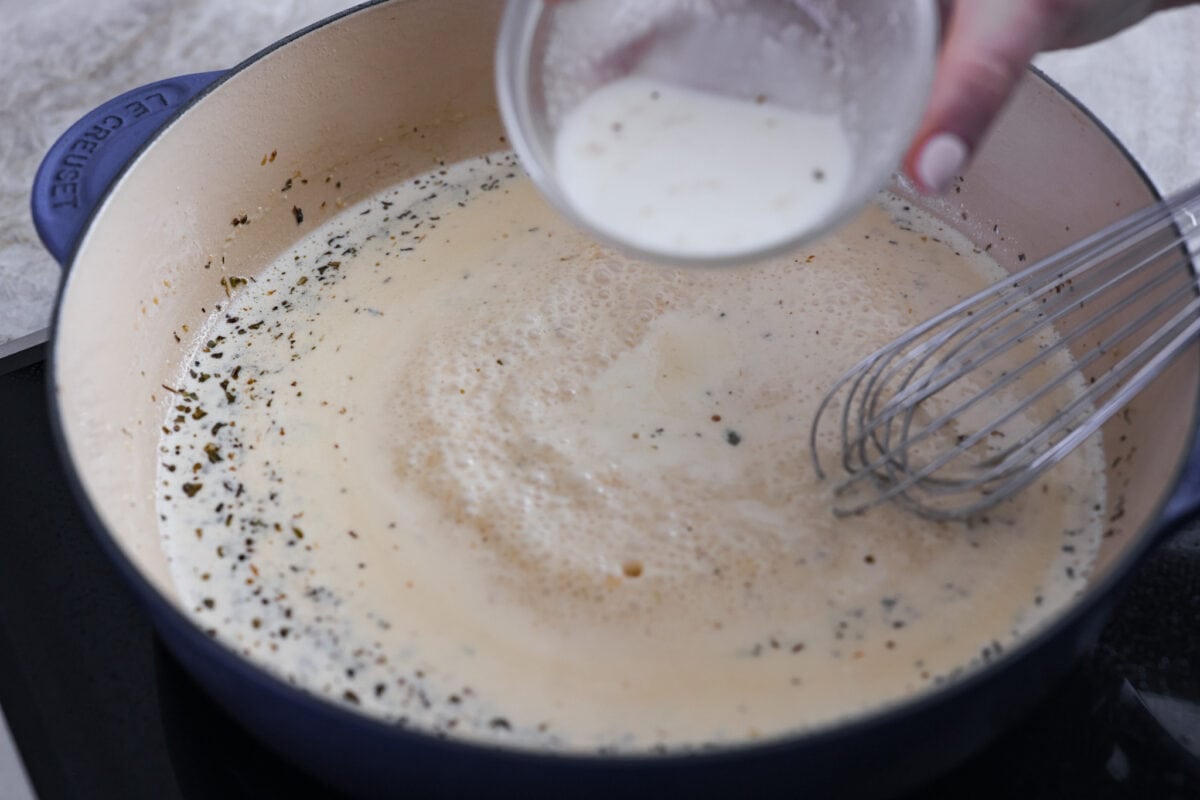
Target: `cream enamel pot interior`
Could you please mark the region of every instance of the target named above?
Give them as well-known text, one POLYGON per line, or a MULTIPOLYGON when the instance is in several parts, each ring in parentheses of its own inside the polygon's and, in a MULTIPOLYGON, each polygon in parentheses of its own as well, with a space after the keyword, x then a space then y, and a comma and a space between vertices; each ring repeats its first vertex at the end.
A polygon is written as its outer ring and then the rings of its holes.
MULTIPOLYGON (((503 147, 493 90, 492 55, 500 4, 475 0, 397 0, 364 5, 286 40, 226 74, 196 76, 124 95, 66 135, 47 158, 34 191, 35 216, 43 237, 67 269, 54 323, 50 396, 58 441, 80 503, 102 544, 152 616, 164 640, 213 698, 263 740, 331 785, 365 796, 413 791, 419 796, 651 795, 666 792, 736 797, 752 786, 758 794, 880 796, 899 793, 967 756, 1028 709, 1096 638, 1121 582, 1147 549, 1196 509, 1199 464, 1192 456, 1200 375, 1200 353, 1189 352, 1104 431, 1110 463, 1111 528, 1089 588, 1051 625, 968 677, 879 713, 812 733, 699 755, 630 757, 541 755, 434 739, 367 719, 287 686, 210 639, 177 607, 156 528, 154 479, 158 431, 169 396, 163 389, 188 344, 174 333, 225 297, 220 280, 235 263, 239 274, 266 264, 300 233, 292 205, 302 206, 308 223, 318 224, 346 204, 434 166, 503 147), (312 177, 337 173, 340 190, 319 180, 279 191, 296 172, 312 177)), ((992 249, 1006 268, 1046 255, 1157 197, 1144 175, 1098 123, 1045 79, 1032 73, 973 167, 945 200, 921 203, 992 249)))

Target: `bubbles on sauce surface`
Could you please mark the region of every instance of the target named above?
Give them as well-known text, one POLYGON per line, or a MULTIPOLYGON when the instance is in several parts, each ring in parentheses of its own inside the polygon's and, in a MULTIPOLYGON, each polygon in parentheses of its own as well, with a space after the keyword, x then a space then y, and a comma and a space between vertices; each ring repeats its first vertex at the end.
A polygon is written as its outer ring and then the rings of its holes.
POLYGON ((229 301, 207 320, 169 392, 159 458, 161 528, 180 596, 201 626, 284 679, 362 711, 440 734, 552 749, 686 748, 818 726, 894 702, 986 663, 1068 601, 1085 579, 1098 539, 1104 489, 1099 451, 1082 451, 1037 493, 972 526, 930 525, 894 509, 838 522, 808 464, 806 439, 813 406, 838 372, 863 352, 993 277, 997 268, 955 234, 889 198, 831 240, 774 262, 722 272, 677 271, 636 262, 597 246, 552 216, 507 153, 456 164, 411 180, 344 212, 266 268, 225 283, 229 301))

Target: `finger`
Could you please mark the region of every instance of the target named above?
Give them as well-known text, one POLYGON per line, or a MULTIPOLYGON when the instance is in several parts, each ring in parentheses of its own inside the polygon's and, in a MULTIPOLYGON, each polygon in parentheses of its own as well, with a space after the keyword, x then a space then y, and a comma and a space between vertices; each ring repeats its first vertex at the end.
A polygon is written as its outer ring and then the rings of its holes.
POLYGON ((954 5, 926 111, 913 145, 905 158, 905 169, 923 191, 937 193, 945 191, 963 168, 1022 77, 1025 69, 1050 34, 1043 4, 1026 0, 1007 2, 978 2, 968 0, 954 5))

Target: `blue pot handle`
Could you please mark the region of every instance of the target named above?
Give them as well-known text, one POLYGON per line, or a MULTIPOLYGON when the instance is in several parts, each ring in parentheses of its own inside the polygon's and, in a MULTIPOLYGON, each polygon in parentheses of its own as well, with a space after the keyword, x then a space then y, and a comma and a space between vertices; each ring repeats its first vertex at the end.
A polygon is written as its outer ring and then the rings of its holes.
POLYGON ((34 180, 31 202, 33 220, 42 242, 61 265, 67 265, 90 218, 110 186, 144 145, 191 100, 224 75, 224 70, 179 76, 151 83, 120 95, 86 114, 59 138, 44 157, 34 180))

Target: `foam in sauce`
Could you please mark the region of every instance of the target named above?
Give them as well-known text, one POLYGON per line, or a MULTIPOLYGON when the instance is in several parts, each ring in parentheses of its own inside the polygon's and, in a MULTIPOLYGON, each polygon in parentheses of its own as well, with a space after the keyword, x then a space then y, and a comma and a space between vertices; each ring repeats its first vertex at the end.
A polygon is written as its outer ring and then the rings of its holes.
POLYGON ((177 380, 161 443, 159 506, 162 535, 181 602, 198 622, 230 647, 300 687, 380 718, 435 733, 529 748, 641 751, 735 744, 827 725, 913 697, 989 661, 1065 605, 1082 586, 1099 542, 1105 485, 1098 441, 1078 450, 1035 488, 970 525, 931 524, 890 506, 850 520, 833 517, 828 485, 815 479, 806 440, 816 402, 844 367, 932 312, 982 287, 1002 273, 962 236, 888 197, 833 237, 774 261, 734 270, 673 270, 637 262, 594 244, 550 211, 508 154, 494 154, 406 182, 346 211, 256 275, 226 280, 232 296, 206 323, 177 380))
POLYGON ((567 114, 555 139, 554 154, 558 180, 569 203, 592 225, 616 239, 656 252, 701 257, 722 257, 772 248, 822 224, 841 202, 850 176, 852 154, 838 116, 797 111, 771 103, 738 100, 641 77, 627 77, 597 90, 567 114))

